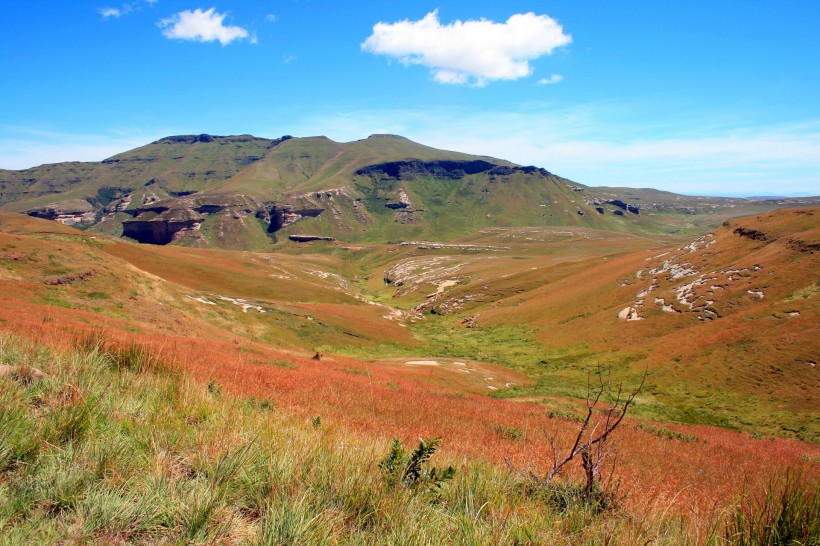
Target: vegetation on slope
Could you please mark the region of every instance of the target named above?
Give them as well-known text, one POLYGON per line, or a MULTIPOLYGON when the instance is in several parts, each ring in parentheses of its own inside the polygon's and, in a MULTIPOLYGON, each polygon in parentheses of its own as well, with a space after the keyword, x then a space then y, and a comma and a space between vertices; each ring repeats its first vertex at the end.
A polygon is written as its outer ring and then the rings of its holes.
POLYGON ((396 135, 378 135, 345 144, 322 137, 265 139, 244 135, 235 136, 185 135, 169 137, 96 163, 62 163, 18 171, 0 171, 0 210, 21 211, 87 228, 97 233, 119 236, 124 233, 123 221, 129 228, 127 235, 144 242, 252 250, 270 249, 275 239, 287 246, 288 236, 309 234, 351 241, 378 242, 419 239, 451 240, 471 235, 481 228, 496 226, 575 226, 654 235, 689 234, 728 218, 791 205, 792 201, 751 202, 740 199, 689 197, 653 191, 604 188, 596 191, 534 167, 517 167, 504 160, 431 148, 396 135), (176 223, 169 233, 147 235, 164 222, 176 223), (247 204, 212 206, 227 199, 247 204), (210 201, 209 207, 195 207, 190 201, 210 201))
MULTIPOLYGON (((68 349, 58 350, 4 333, 0 339, 0 360, 17 371, 0 377, 0 529, 3 544, 68 542, 99 544, 241 543, 262 544, 489 544, 538 544, 564 542, 579 544, 724 544, 742 533, 757 532, 742 517, 762 521, 756 509, 743 504, 725 527, 721 510, 695 517, 680 515, 664 502, 602 511, 580 502, 570 481, 548 490, 528 488, 517 475, 474 460, 463 461, 443 451, 436 459, 455 468, 451 478, 432 488, 399 485, 380 469, 394 459, 387 437, 365 437, 317 417, 301 420, 269 399, 237 398, 223 391, 218 382, 194 383, 178 372, 178 365, 160 360, 156 354, 135 345, 117 345, 87 337, 68 349), (46 372, 46 378, 34 379, 34 367, 46 372)), ((808 545, 817 540, 815 477, 798 486, 788 485, 789 523, 778 527, 808 545)), ((779 505, 779 497, 765 502, 779 505)))
POLYGON ((651 239, 578 228, 492 228, 471 241, 437 248, 433 244, 340 246, 327 244, 323 254, 267 254, 138 245, 93 236, 52 223, 15 215, 0 215, 0 264, 4 286, 0 318, 10 325, 45 320, 83 327, 105 324, 148 336, 184 335, 239 345, 264 343, 299 354, 346 354, 396 374, 443 386, 453 385, 502 398, 521 398, 561 408, 563 398, 582 399, 588 373, 604 365, 619 379, 633 383, 649 368, 648 384, 635 404, 635 415, 666 422, 719 425, 761 436, 774 435, 817 441, 817 395, 811 363, 817 322, 816 253, 800 251, 795 244, 812 245, 815 237, 797 224, 812 226, 812 215, 789 210, 738 222, 715 233, 715 243, 694 252, 680 242, 671 248, 651 239), (656 268, 678 254, 705 272, 761 267, 729 283, 711 304, 723 317, 705 322, 676 302, 677 287, 698 278, 698 274, 668 281, 660 277, 640 321, 623 321, 616 316, 651 280, 636 280, 636 272, 656 268), (770 234, 772 241, 757 241, 733 233, 739 227, 770 234), (441 359, 441 365, 419 370, 404 361, 441 359), (682 313, 662 312, 655 296, 680 307, 682 313), (473 362, 476 372, 458 372, 451 362, 473 362), (498 365, 518 371, 502 373, 498 365))

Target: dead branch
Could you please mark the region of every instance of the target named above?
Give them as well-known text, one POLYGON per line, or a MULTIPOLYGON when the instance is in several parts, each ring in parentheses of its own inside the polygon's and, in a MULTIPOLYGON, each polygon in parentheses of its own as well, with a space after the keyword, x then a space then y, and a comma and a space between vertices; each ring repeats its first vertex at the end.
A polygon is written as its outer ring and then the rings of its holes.
POLYGON ((548 484, 561 472, 567 464, 580 455, 585 478, 584 496, 588 498, 592 493, 599 479, 601 465, 607 454, 607 441, 621 423, 637 395, 643 386, 648 372, 645 371, 638 386, 623 400, 623 386, 619 385, 613 397, 609 381, 605 382, 601 373, 599 377, 599 386, 593 392, 589 378, 587 384, 587 412, 575 436, 572 447, 562 458, 559 454, 555 434, 547 436, 552 458, 552 465, 543 481, 548 484), (593 422, 593 416, 596 408, 605 392, 609 402, 608 406, 600 411, 601 417, 593 422))

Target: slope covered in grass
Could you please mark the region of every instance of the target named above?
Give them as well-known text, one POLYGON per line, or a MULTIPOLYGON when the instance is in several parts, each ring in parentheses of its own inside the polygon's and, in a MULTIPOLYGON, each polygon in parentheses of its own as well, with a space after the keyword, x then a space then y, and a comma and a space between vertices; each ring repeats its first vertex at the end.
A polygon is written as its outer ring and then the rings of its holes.
MULTIPOLYGON (((570 481, 548 488, 537 487, 517 473, 456 455, 446 446, 429 464, 454 466, 456 476, 437 487, 404 487, 391 481, 378 466, 388 454, 389 437, 371 433, 353 433, 340 416, 299 416, 282 404, 275 391, 266 397, 234 397, 217 381, 193 382, 180 372, 187 363, 169 361, 147 347, 91 337, 79 338, 62 350, 6 333, 0 337, 0 360, 17 371, 0 377, 0 527, 5 545, 66 541, 100 544, 142 544, 235 542, 257 544, 321 543, 328 544, 554 543, 566 541, 578 544, 653 542, 659 544, 722 544, 722 534, 738 532, 736 521, 724 530, 723 507, 731 502, 731 491, 690 506, 680 493, 692 486, 659 480, 656 469, 645 469, 645 480, 629 481, 629 496, 618 508, 600 512, 576 499, 570 481), (34 367, 48 374, 43 380, 31 380, 34 367)), ((753 480, 748 493, 757 495, 773 470, 798 463, 788 445, 777 443, 778 455, 750 475, 735 465, 736 478, 753 480)), ((700 450, 697 442, 684 446, 681 439, 659 440, 645 434, 642 445, 665 444, 675 469, 677 453, 700 450)), ((513 442, 522 440, 508 427, 497 430, 513 442)), ((709 435, 709 441, 718 441, 716 454, 730 446, 709 435)), ((808 491, 817 478, 808 467, 807 481, 808 491)), ((747 453, 745 460, 758 465, 763 461, 747 453)), ((628 433, 627 446, 637 441, 628 433)))
POLYGON ((94 236, 53 223, 17 215, 0 215, 1 320, 9 327, 27 329, 42 323, 69 330, 105 327, 146 336, 176 336, 234 344, 246 362, 254 362, 257 344, 303 356, 319 353, 344 354, 355 360, 340 367, 367 366, 400 378, 415 378, 437 386, 461 385, 465 390, 546 403, 560 409, 563 400, 583 398, 588 374, 604 369, 622 381, 637 382, 646 368, 651 372, 634 411, 645 418, 689 424, 722 425, 762 436, 775 435, 817 441, 816 368, 812 367, 817 325, 814 209, 787 211, 731 223, 696 244, 682 239, 669 247, 664 240, 583 228, 490 228, 465 242, 346 246, 328 245, 319 252, 256 253, 146 246, 94 236), (626 321, 617 316, 624 308, 634 308, 642 320, 626 321), (749 238, 741 233, 766 233, 767 240, 749 238), (436 365, 408 366, 410 361, 434 361, 436 365), (459 372, 453 361, 468 365, 459 372))
POLYGON ((589 188, 537 167, 521 167, 501 159, 432 148, 395 135, 373 135, 365 139, 342 143, 322 137, 264 139, 251 136, 184 135, 168 137, 97 163, 60 163, 19 171, 0 171, 0 210, 21 211, 110 235, 127 234, 142 242, 250 250, 272 249, 275 238, 284 248, 293 234, 330 237, 349 242, 379 242, 421 239, 452 240, 469 236, 486 227, 573 226, 649 235, 677 235, 693 233, 729 218, 796 204, 799 200, 776 200, 756 202, 740 199, 684 196, 655 191, 618 188, 589 188), (185 222, 184 231, 173 229, 174 237, 145 235, 166 222, 185 222))

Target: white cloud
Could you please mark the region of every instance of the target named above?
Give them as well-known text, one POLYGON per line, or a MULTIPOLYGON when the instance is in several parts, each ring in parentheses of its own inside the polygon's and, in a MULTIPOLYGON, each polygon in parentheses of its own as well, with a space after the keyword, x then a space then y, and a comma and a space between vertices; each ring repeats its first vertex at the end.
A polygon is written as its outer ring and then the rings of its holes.
POLYGON ((559 83, 564 80, 563 76, 559 74, 553 74, 548 78, 543 78, 538 81, 538 85, 551 85, 559 83))
POLYGON ((152 6, 158 2, 158 0, 135 0, 133 1, 124 3, 118 8, 108 6, 98 9, 98 10, 102 17, 106 19, 111 17, 115 18, 119 18, 124 15, 127 15, 133 12, 142 10, 145 5, 152 6))
POLYGON ((228 13, 219 14, 213 7, 205 11, 197 8, 193 11, 185 10, 158 22, 164 36, 170 39, 175 39, 205 42, 218 41, 224 46, 235 40, 248 38, 250 36, 247 30, 238 26, 225 26, 223 23, 228 13))
POLYGON ((265 16, 265 20, 268 22, 272 23, 276 22, 278 18, 276 14, 268 14, 265 16))
POLYGON ((373 28, 373 32, 361 46, 364 51, 390 56, 406 64, 418 64, 430 68, 434 79, 440 83, 455 84, 470 83, 480 87, 493 80, 513 80, 529 76, 533 70, 529 62, 570 43, 572 39, 555 20, 546 15, 537 15, 530 13, 512 15, 505 23, 498 23, 484 19, 463 21, 457 20, 453 24, 441 25, 437 9, 418 21, 405 20, 394 23, 378 22, 373 28))
POLYGON ((109 7, 99 8, 99 12, 103 18, 107 18, 111 17, 118 18, 122 15, 121 9, 109 7))

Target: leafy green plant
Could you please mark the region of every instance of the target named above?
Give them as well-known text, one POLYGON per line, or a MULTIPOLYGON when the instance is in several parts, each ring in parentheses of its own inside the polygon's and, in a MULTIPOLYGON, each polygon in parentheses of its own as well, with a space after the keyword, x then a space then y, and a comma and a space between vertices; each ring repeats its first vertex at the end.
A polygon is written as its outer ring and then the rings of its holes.
POLYGON ((445 468, 431 467, 426 465, 442 442, 441 438, 434 438, 428 441, 420 438, 419 446, 410 453, 406 451, 400 440, 394 438, 387 456, 378 464, 388 484, 392 486, 400 484, 417 489, 424 486, 437 490, 441 489, 443 483, 455 477, 455 469, 451 466, 445 468))
POLYGON ((222 389, 220 384, 216 380, 212 379, 207 383, 207 389, 210 394, 214 396, 218 396, 222 394, 222 389))

